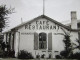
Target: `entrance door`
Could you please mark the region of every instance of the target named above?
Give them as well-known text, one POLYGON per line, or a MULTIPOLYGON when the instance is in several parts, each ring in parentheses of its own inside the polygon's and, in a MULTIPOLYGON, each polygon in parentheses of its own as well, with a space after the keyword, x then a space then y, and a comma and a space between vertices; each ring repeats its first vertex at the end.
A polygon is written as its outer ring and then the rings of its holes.
POLYGON ((47 47, 47 34, 43 32, 41 33, 39 33, 39 49, 46 49, 47 47))

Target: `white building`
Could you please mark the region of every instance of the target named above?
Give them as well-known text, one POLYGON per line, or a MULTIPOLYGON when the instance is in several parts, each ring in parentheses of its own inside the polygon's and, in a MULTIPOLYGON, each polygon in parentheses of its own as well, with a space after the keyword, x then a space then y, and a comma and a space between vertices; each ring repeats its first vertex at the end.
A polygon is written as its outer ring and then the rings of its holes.
POLYGON ((21 50, 25 50, 31 53, 32 53, 32 54, 34 57, 35 59, 37 54, 38 56, 38 53, 41 57, 42 54, 45 54, 46 58, 50 57, 49 56, 49 54, 51 54, 53 59, 54 57, 55 59, 55 55, 60 53, 60 51, 64 50, 64 44, 63 42, 64 36, 59 34, 65 34, 65 32, 69 33, 71 37, 69 38, 71 38, 71 42, 77 43, 76 42, 75 40, 79 38, 80 40, 79 36, 80 38, 79 31, 80 31, 78 28, 79 25, 79 28, 80 28, 79 24, 80 25, 79 23, 78 26, 77 25, 77 19, 76 12, 74 11, 72 12, 71 13, 71 27, 69 26, 64 25, 54 20, 47 16, 43 15, 40 16, 35 18, 30 21, 23 23, 11 29, 10 31, 4 32, 4 39, 5 43, 8 42, 9 42, 10 46, 10 50, 11 49, 15 51, 15 55, 16 57, 18 56, 18 52, 21 50))

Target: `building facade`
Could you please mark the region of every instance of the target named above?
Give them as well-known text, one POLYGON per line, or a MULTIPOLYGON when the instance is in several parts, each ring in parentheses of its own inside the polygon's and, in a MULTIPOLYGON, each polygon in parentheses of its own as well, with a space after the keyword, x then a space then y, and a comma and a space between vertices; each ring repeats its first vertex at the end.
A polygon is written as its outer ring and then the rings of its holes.
MULTIPOLYGON (((34 57, 35 59, 37 55, 41 55, 40 56, 44 54, 45 54, 45 57, 48 58, 50 54, 51 56, 51 58, 55 58, 55 55, 60 54, 60 51, 64 50, 64 42, 63 44, 64 35, 67 34, 65 33, 70 34, 71 38, 70 36, 71 42, 78 44, 77 43, 75 40, 80 38, 78 37, 80 36, 79 33, 80 29, 79 31, 77 24, 77 19, 76 12, 74 11, 72 12, 71 13, 71 27, 69 26, 64 25, 56 21, 55 20, 48 17, 44 15, 42 15, 33 19, 32 20, 21 24, 17 26, 6 32, 4 32, 4 39, 5 43, 8 42, 10 46, 10 49, 15 51, 15 57, 19 56, 18 55, 18 52, 20 52, 20 50, 24 50, 30 52, 34 57)), ((77 50, 74 50, 75 53, 77 50)))

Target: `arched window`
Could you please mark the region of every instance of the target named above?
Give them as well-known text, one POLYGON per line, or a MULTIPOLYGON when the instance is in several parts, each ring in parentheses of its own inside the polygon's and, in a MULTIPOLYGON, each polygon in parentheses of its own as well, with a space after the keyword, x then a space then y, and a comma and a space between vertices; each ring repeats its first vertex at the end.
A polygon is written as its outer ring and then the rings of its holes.
POLYGON ((41 33, 39 33, 39 49, 46 49, 47 47, 47 34, 43 32, 41 33))

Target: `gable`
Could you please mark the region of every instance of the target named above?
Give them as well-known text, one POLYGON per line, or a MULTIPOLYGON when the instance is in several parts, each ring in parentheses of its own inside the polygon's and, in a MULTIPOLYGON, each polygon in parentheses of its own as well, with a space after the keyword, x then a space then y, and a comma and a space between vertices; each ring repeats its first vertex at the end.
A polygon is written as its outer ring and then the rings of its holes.
POLYGON ((59 29, 59 25, 45 18, 40 18, 32 22, 30 22, 24 25, 25 27, 25 29, 30 30, 50 30, 59 29))
MULTIPOLYGON (((51 29, 52 30, 52 29, 59 29, 59 26, 62 27, 70 31, 74 31, 74 32, 77 32, 80 31, 80 29, 72 29, 69 26, 67 26, 60 23, 60 22, 58 22, 55 20, 50 18, 50 17, 44 15, 39 16, 27 22, 25 22, 11 29, 10 29, 10 31, 14 31, 14 30, 17 30, 22 27, 25 26, 25 29, 28 28, 29 31, 30 27, 27 27, 27 26, 30 26, 31 24, 33 25, 32 23, 39 20, 39 19, 42 19, 43 20, 43 19, 46 19, 46 21, 43 21, 43 22, 41 20, 40 25, 43 24, 45 25, 45 22, 46 22, 46 25, 48 25, 48 21, 49 21, 49 24, 52 24, 53 23, 53 25, 48 28, 48 27, 45 28, 45 31, 46 29, 51 29), (47 20, 49 20, 47 21, 47 20), (56 27, 56 26, 58 26, 56 27)), ((44 26, 37 29, 44 29, 44 26)), ((36 29, 38 27, 34 28, 34 26, 32 26, 32 29, 36 29)), ((4 32, 5 33, 9 31, 4 32)), ((38 23, 39 23, 39 22, 38 23)), ((36 24, 37 25, 37 24, 36 24)))
POLYGON ((39 30, 40 29, 41 30, 45 29, 43 30, 48 30, 59 29, 59 26, 63 27, 67 29, 68 29, 68 27, 50 18, 44 15, 42 15, 38 17, 31 20, 31 21, 21 24, 23 25, 21 25, 17 27, 24 26, 25 26, 25 29, 32 30, 38 29, 39 30))
MULTIPOLYGON (((76 32, 79 31, 79 29, 72 29, 69 27, 60 23, 53 19, 52 19, 51 18, 44 15, 39 16, 27 22, 25 22, 11 29, 11 30, 15 30, 22 27, 23 26, 27 25, 28 24, 38 20, 42 18, 44 18, 52 22, 52 23, 55 23, 57 26, 60 26, 70 31, 75 31, 76 32)), ((42 29, 40 28, 40 29, 42 29)), ((34 27, 34 26, 33 26, 34 27)), ((34 28, 33 28, 34 29, 34 28)))

